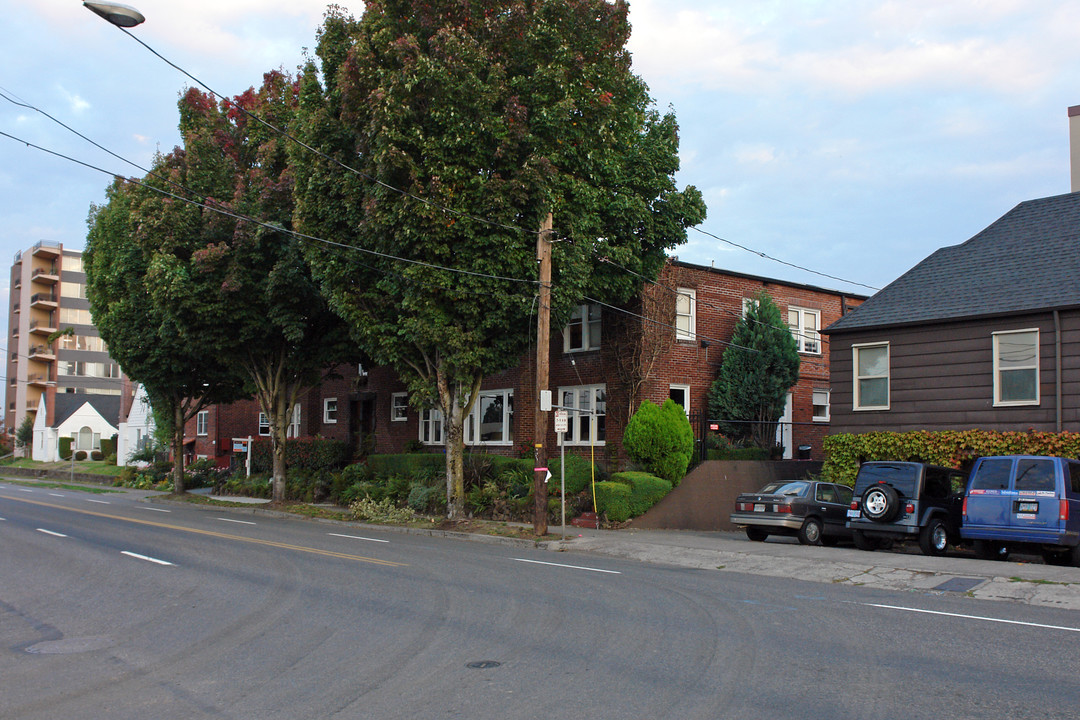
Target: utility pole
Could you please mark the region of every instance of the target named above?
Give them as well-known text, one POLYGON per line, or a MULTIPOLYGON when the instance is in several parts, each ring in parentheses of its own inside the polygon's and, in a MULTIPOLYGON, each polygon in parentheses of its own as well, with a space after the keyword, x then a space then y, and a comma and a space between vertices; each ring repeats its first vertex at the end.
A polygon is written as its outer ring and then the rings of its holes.
POLYGON ((552 244, 550 239, 553 223, 552 213, 548 211, 538 234, 537 251, 540 279, 538 313, 534 433, 535 431, 534 514, 533 528, 536 535, 541 536, 547 534, 547 461, 548 455, 546 445, 548 422, 547 411, 541 409, 540 400, 542 392, 548 390, 549 378, 549 359, 552 259, 552 244))

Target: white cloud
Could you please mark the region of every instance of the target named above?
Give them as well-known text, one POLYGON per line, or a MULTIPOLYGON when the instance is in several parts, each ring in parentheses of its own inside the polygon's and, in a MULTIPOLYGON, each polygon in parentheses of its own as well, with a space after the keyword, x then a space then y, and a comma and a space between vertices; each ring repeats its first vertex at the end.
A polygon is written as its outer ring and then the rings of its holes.
POLYGON ((733 155, 737 162, 741 164, 754 165, 769 165, 777 161, 777 156, 776 149, 770 145, 762 144, 739 144, 733 150, 733 155))
POLYGON ((71 93, 61 86, 58 91, 65 99, 72 113, 76 115, 83 113, 91 107, 89 103, 76 93, 71 93))

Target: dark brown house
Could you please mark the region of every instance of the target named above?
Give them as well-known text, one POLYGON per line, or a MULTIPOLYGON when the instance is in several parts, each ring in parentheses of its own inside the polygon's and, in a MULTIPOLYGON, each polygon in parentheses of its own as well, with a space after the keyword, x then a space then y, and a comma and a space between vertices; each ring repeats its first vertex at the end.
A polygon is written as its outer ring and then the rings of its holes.
POLYGON ((940 249, 849 314, 829 326, 832 411, 830 433, 959 429, 1080 431, 1080 192, 1024 202, 964 244, 940 249))

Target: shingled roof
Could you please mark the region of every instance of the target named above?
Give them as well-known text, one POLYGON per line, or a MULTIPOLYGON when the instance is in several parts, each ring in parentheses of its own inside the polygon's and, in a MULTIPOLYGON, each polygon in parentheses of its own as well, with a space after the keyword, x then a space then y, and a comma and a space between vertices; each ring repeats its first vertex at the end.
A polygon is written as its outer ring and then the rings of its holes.
POLYGON ((899 325, 908 325, 1029 312, 1080 306, 1080 192, 1024 202, 963 244, 940 249, 824 331, 830 333, 899 325))
POLYGON ((53 427, 58 427, 84 405, 88 403, 108 422, 114 427, 118 425, 121 400, 120 396, 76 393, 56 393, 54 407, 54 422, 53 427))

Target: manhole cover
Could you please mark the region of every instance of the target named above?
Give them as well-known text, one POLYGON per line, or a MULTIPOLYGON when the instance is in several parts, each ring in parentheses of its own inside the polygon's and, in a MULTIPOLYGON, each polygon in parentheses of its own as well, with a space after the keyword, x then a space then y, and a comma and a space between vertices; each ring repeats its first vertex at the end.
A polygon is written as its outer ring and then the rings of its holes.
POLYGON ((953 578, 938 585, 934 589, 939 591, 963 593, 967 592, 982 584, 985 580, 981 578, 953 578))
POLYGON ((68 638, 57 640, 40 642, 26 648, 26 653, 37 654, 74 654, 107 648, 112 646, 116 643, 108 637, 85 637, 81 638, 68 638))
POLYGON ((488 669, 500 666, 501 662, 490 660, 485 660, 483 661, 476 661, 467 663, 466 667, 473 669, 488 669))

